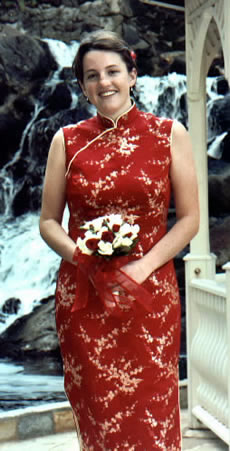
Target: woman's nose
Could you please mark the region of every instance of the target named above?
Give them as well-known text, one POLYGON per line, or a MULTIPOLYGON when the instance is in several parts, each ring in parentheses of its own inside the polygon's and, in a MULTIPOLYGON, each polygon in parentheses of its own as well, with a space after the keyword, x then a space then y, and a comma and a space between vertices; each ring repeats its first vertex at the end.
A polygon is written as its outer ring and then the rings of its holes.
POLYGON ((106 85, 108 82, 108 76, 106 74, 102 73, 101 75, 100 73, 99 82, 101 85, 106 85))

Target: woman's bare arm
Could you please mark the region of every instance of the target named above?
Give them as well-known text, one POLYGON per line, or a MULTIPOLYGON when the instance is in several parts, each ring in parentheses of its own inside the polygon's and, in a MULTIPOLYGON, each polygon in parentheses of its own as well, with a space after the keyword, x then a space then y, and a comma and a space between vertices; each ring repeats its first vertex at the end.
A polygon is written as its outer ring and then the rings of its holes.
POLYGON ((50 247, 64 259, 70 262, 72 262, 73 255, 76 245, 72 239, 67 234, 61 225, 64 210, 66 202, 66 185, 65 174, 66 170, 65 159, 65 152, 63 140, 63 135, 60 129, 55 135, 52 141, 49 152, 45 176, 42 199, 42 205, 40 221, 40 232, 42 237, 50 247))

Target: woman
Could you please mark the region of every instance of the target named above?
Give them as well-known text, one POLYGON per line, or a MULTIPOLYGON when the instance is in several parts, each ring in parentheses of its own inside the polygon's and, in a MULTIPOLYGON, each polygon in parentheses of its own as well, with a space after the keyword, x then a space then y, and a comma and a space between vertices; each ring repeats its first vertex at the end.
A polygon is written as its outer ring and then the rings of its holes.
MULTIPOLYGON (((74 70, 84 94, 97 110, 97 115, 90 119, 64 128, 56 133, 51 144, 45 178, 40 226, 42 237, 62 258, 57 284, 56 301, 56 318, 65 375, 65 389, 72 407, 82 450, 165 450, 181 450, 180 424, 178 398, 178 362, 180 335, 180 306, 177 284, 172 259, 191 239, 197 232, 199 218, 196 178, 189 135, 181 123, 138 111, 129 94, 136 82, 137 74, 133 53, 115 34, 101 31, 92 33, 81 43, 74 61, 74 70), (127 257, 115 257, 118 279, 111 278, 103 288, 105 300, 108 292, 112 290, 114 304, 120 311, 120 315, 113 314, 113 305, 108 306, 99 289, 95 290, 93 273, 97 271, 101 263, 90 269, 82 264, 76 242, 82 231, 78 228, 85 222, 111 213, 120 214, 125 221, 140 226, 139 241, 127 257), (172 187, 177 217, 177 223, 167 233, 167 214, 172 187), (70 210, 69 233, 65 232, 61 224, 66 201, 70 210), (126 282, 130 281, 139 289, 128 292, 126 282), (86 280, 85 293, 82 287, 82 279, 86 280)), ((105 272, 111 263, 103 263, 105 272)))

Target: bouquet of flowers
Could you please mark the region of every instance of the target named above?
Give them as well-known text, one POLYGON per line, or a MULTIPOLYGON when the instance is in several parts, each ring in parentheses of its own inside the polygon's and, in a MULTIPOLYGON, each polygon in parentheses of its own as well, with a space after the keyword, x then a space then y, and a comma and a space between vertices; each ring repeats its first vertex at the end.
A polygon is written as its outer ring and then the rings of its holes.
POLYGON ((112 214, 110 215, 102 216, 90 221, 85 222, 80 228, 82 233, 77 239, 76 246, 76 251, 74 261, 77 261, 76 274, 76 296, 71 311, 74 312, 86 307, 89 297, 90 284, 93 286, 104 308, 109 314, 120 317, 124 314, 130 314, 140 305, 149 312, 153 312, 153 300, 152 295, 146 288, 139 284, 123 271, 123 266, 130 261, 128 255, 137 243, 140 229, 138 224, 132 225, 127 222, 118 214, 112 214), (121 259, 112 256, 125 256, 121 259))
POLYGON ((109 258, 113 256, 120 256, 129 254, 136 244, 138 240, 138 235, 140 228, 138 224, 132 225, 124 221, 121 215, 117 214, 110 214, 112 215, 102 216, 90 221, 86 222, 80 227, 84 232, 82 237, 78 237, 76 244, 81 253, 87 255, 92 255, 103 256, 109 258))

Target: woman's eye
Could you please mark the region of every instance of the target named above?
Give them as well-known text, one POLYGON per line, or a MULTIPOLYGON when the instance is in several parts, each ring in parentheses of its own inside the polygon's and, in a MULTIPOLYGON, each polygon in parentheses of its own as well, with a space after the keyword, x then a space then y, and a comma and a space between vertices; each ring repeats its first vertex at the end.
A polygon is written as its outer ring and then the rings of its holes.
POLYGON ((94 73, 90 74, 88 74, 87 79, 90 80, 91 80, 96 78, 96 74, 94 73))
POLYGON ((110 70, 109 73, 110 75, 114 75, 118 73, 120 71, 113 69, 115 70, 110 70))

